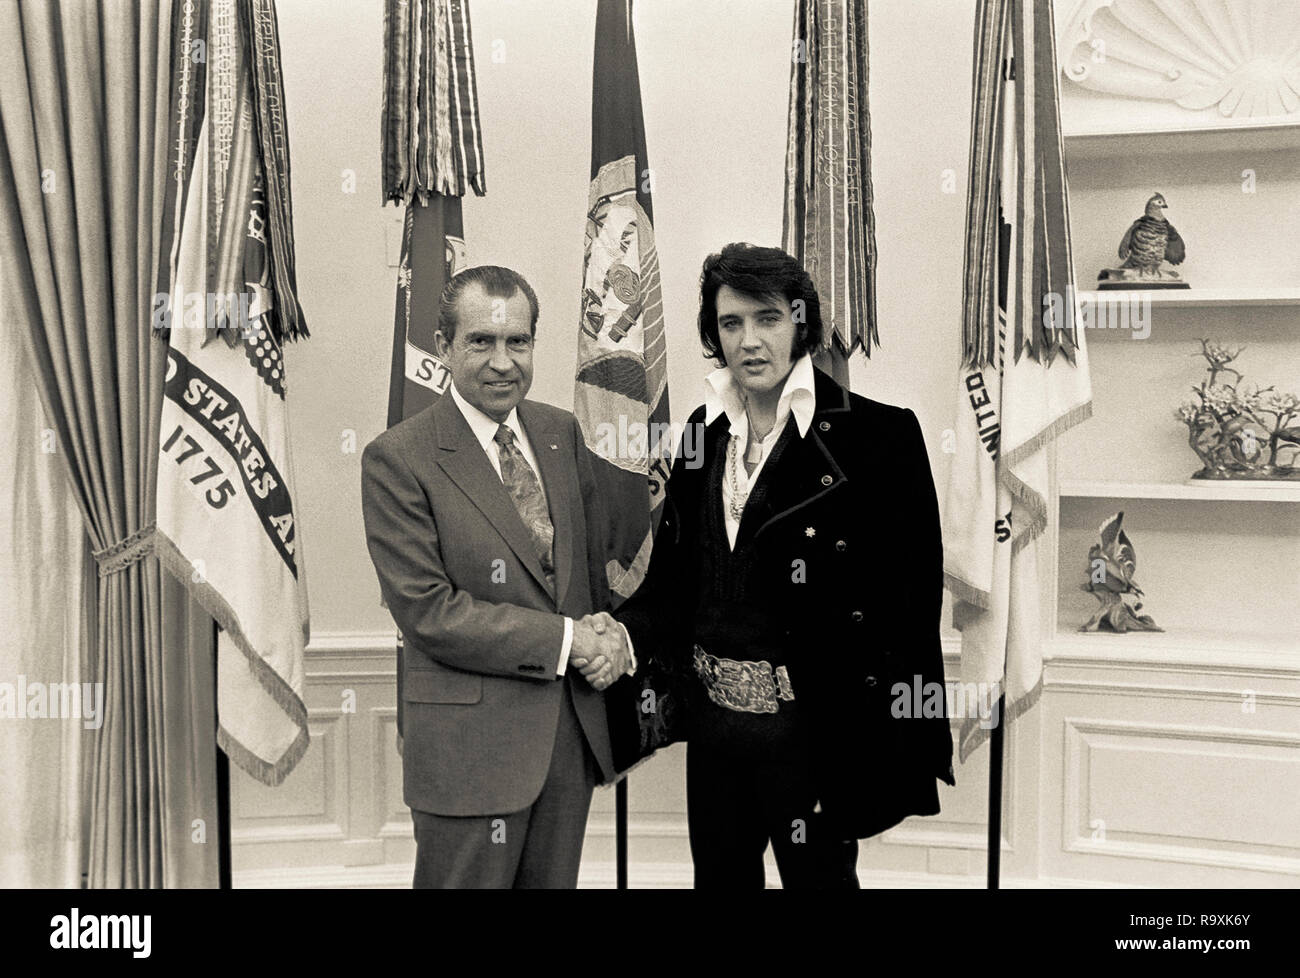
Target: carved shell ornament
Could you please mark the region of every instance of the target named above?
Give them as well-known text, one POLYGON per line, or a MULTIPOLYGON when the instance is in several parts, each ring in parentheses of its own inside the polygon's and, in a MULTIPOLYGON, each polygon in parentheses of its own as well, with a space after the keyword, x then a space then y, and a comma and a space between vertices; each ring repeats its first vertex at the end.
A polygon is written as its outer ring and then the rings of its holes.
POLYGON ((1300 115, 1300 3, 1295 0, 1066 0, 1057 4, 1058 43, 1064 75, 1079 85, 1096 91, 1154 101, 1168 101, 1191 111, 1216 107, 1220 116, 1237 118, 1300 115))

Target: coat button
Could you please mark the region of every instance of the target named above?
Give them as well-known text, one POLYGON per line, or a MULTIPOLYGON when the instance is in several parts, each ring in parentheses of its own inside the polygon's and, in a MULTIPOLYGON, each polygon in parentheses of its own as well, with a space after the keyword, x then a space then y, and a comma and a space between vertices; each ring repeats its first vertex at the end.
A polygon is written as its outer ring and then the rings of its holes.
POLYGON ((846 541, 842 540, 838 540, 835 545, 835 549, 839 552, 843 552, 846 551, 847 547, 846 541))
POLYGON ((877 678, 873 675, 869 675, 865 677, 865 682, 866 686, 871 687, 875 687, 877 684, 877 678))
POLYGON ((855 610, 851 613, 851 617, 854 622, 861 622, 864 617, 863 612, 859 610, 855 610))
POLYGON ((819 425, 819 430, 824 432, 829 431, 831 426, 828 421, 822 421, 819 425))
POLYGON ((832 476, 828 474, 822 476, 821 483, 825 486, 829 486, 832 484, 833 480, 832 476))

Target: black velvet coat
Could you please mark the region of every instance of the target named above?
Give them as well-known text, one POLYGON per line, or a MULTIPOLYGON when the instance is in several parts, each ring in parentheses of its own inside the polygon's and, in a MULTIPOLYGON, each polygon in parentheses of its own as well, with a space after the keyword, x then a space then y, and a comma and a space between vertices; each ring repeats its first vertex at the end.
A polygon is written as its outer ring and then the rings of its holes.
MULTIPOLYGON (((795 647, 788 668, 801 716, 811 716, 814 769, 823 811, 851 837, 867 839, 908 817, 939 813, 936 778, 955 786, 948 716, 916 716, 915 705, 945 683, 939 633, 942 595, 942 551, 939 509, 923 437, 914 413, 850 393, 819 369, 815 375, 816 412, 805 438, 795 437, 760 475, 768 490, 746 508, 736 545, 753 538, 766 607, 779 609, 786 639, 795 647)), ((680 451, 671 471, 661 523, 644 583, 615 613, 631 634, 641 669, 613 686, 606 696, 617 769, 623 770, 668 742, 691 739, 687 686, 698 681, 691 668, 701 498, 712 459, 725 450, 730 427, 725 412, 704 430, 702 463, 690 467, 680 451)), ((688 424, 703 425, 704 407, 693 412, 688 424)))

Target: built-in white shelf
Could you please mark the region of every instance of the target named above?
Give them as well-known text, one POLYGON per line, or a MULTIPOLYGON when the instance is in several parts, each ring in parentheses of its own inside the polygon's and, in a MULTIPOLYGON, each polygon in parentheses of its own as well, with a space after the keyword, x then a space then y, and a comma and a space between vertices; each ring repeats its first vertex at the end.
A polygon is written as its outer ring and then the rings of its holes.
POLYGON ((1135 298, 1150 302, 1153 307, 1166 308, 1245 306, 1300 306, 1300 287, 1257 287, 1232 289, 1206 288, 1140 290, 1082 290, 1077 293, 1079 298, 1098 302, 1131 300, 1135 298))
POLYGON ((1076 656, 1091 660, 1101 659, 1136 660, 1182 664, 1285 664, 1291 668, 1300 668, 1300 629, 1294 635, 1278 632, 1230 636, 1208 630, 1179 628, 1164 621, 1169 630, 1162 632, 1132 632, 1121 634, 1110 632, 1081 632, 1064 627, 1046 644, 1045 657, 1058 659, 1076 656))
POLYGON ((1059 495, 1063 498, 1091 498, 1246 501, 1300 502, 1300 482, 1272 483, 1243 480, 1198 480, 1194 482, 1127 482, 1096 480, 1062 480, 1059 485, 1059 495))
POLYGON ((1262 151, 1300 149, 1300 122, 1275 121, 1267 123, 1240 124, 1198 129, 1137 129, 1071 130, 1063 133, 1067 162, 1076 159, 1089 159, 1166 153, 1185 154, 1238 152, 1257 153, 1262 151))
MULTIPOLYGON (((1098 604, 1079 589, 1086 575, 1058 563, 1052 574, 1054 597, 1043 657, 1056 663, 1055 677, 1061 688, 1100 693, 1112 688, 1113 669, 1141 668, 1174 687, 1220 669, 1262 670, 1300 680, 1300 612, 1294 601, 1297 568, 1290 536, 1263 546, 1271 568, 1255 567, 1251 581, 1233 589, 1214 582, 1195 561, 1179 561, 1163 580, 1140 578, 1150 594, 1140 613, 1150 613, 1167 631, 1119 633, 1077 631, 1098 604), (1261 592, 1259 619, 1244 620, 1235 604, 1256 589, 1261 592), (1182 600, 1162 610, 1161 593, 1176 593, 1182 600)), ((1063 146, 1073 185, 1078 177, 1090 208, 1113 206, 1104 191, 1112 171, 1121 185, 1144 184, 1143 172, 1154 173, 1152 190, 1219 182, 1247 168, 1267 168, 1273 177, 1293 186, 1300 162, 1300 116, 1238 122, 1228 119, 1207 128, 1152 129, 1096 115, 1093 129, 1071 122, 1067 112, 1063 146)), ((1195 351, 1198 336, 1216 336, 1215 322, 1227 319, 1234 328, 1253 323, 1281 342, 1300 339, 1300 282, 1284 271, 1250 278, 1233 267, 1230 247, 1223 266, 1242 275, 1194 276, 1189 289, 1096 289, 1096 263, 1075 279, 1080 299, 1101 304, 1146 302, 1163 338, 1184 337, 1195 351)), ((1083 499, 1108 513, 1142 505, 1175 519, 1199 510, 1187 507, 1187 501, 1206 501, 1225 518, 1222 526, 1244 528, 1263 520, 1289 529, 1300 515, 1300 483, 1185 479, 1200 465, 1188 449, 1186 469, 1166 481, 1140 478, 1133 467, 1119 462, 1090 468, 1118 478, 1059 478, 1056 487, 1062 513, 1080 515, 1083 499)), ((1094 399, 1124 398, 1142 390, 1133 352, 1126 347, 1101 349, 1092 360, 1094 399), (1104 367, 1119 367, 1118 381, 1104 367)), ((1248 378, 1290 389, 1267 363, 1248 363, 1248 378)), ((1093 233, 1103 235, 1105 246, 1088 262, 1113 262, 1115 237, 1099 221, 1093 233)), ((1097 432, 1070 441, 1071 463, 1087 456, 1097 432)), ((1199 524, 1189 522, 1170 547, 1194 549, 1199 524)), ((1150 350, 1157 371, 1172 365, 1169 347, 1150 350)), ((1189 367, 1186 388, 1206 376, 1189 367)), ((1065 546, 1059 526, 1052 529, 1056 549, 1065 546)), ((1283 241, 1286 220, 1273 231, 1283 241)), ((1223 201, 1209 194, 1207 203, 1218 207, 1223 201)), ((1072 472, 1083 474, 1089 469, 1075 464, 1072 472)))

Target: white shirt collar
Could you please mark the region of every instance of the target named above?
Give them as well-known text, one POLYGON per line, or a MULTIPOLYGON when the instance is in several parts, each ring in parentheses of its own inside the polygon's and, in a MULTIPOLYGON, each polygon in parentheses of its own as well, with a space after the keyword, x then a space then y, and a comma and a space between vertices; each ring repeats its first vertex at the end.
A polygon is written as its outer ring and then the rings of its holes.
MULTIPOLYGON (((496 453, 495 438, 500 423, 490 417, 466 400, 457 389, 454 382, 450 386, 450 393, 476 438, 480 443, 485 452, 496 453)), ((524 433, 518 417, 517 408, 513 408, 504 423, 514 431, 517 441, 522 442, 524 438, 524 433)))
MULTIPOLYGON (((815 394, 815 373, 810 353, 806 353, 796 361, 787 378, 778 402, 775 424, 771 434, 778 433, 783 428, 788 415, 793 413, 801 439, 806 435, 816 409, 815 394)), ((748 421, 744 406, 744 394, 727 367, 722 367, 710 373, 705 379, 705 425, 711 424, 721 413, 726 413, 730 422, 732 436, 748 436, 748 421)))

